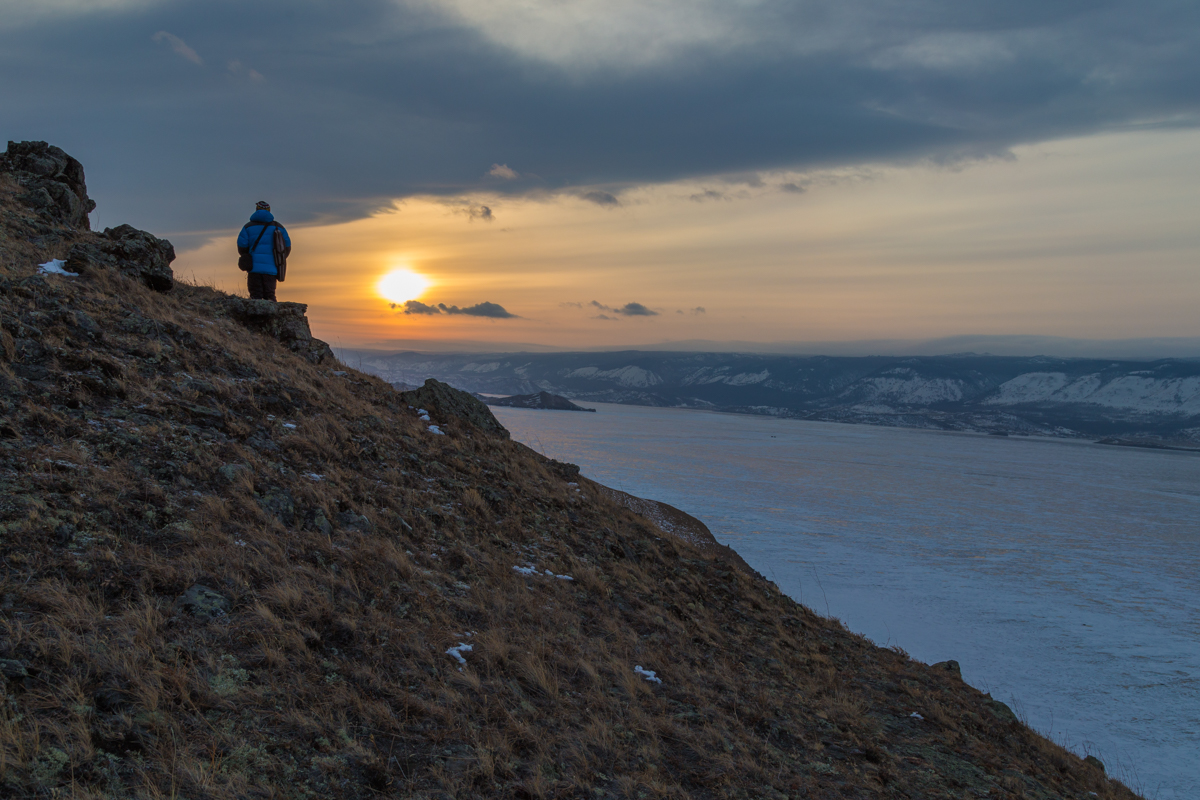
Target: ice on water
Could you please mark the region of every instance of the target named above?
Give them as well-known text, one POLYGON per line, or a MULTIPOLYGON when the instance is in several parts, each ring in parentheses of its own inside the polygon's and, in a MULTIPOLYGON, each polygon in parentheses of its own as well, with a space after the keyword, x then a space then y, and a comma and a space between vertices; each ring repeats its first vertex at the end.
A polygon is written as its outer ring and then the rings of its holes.
POLYGON ((1095 753, 1115 776, 1158 800, 1193 800, 1200 776, 1200 599, 1194 582, 1200 573, 1200 454, 1139 450, 1063 440, 990 437, 600 404, 600 414, 555 416, 524 409, 492 408, 514 437, 555 458, 579 464, 585 475, 618 489, 670 503, 704 520, 717 536, 796 599, 884 645, 898 645, 923 662, 957 659, 967 682, 1008 703, 1036 729, 1080 753, 1095 753))

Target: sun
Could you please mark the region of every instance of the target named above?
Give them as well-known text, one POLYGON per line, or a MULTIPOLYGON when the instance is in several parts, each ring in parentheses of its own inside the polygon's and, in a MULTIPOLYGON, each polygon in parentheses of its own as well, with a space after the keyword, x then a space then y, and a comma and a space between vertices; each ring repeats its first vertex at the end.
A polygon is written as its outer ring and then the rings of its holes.
POLYGON ((379 295, 394 303, 403 303, 417 298, 432 285, 432 281, 408 269, 396 269, 386 274, 377 282, 376 289, 379 295))

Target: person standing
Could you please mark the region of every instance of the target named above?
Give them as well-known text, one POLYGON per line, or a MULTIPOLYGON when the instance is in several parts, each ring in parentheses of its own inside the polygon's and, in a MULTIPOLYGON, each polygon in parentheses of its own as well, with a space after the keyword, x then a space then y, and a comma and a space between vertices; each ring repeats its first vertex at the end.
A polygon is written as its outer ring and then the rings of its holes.
POLYGON ((248 273, 247 283, 250 298, 276 301, 276 283, 283 280, 283 270, 291 250, 290 238, 285 228, 274 219, 267 202, 259 201, 249 221, 242 229, 238 237, 239 268, 248 273), (277 238, 282 246, 276 247, 277 238))

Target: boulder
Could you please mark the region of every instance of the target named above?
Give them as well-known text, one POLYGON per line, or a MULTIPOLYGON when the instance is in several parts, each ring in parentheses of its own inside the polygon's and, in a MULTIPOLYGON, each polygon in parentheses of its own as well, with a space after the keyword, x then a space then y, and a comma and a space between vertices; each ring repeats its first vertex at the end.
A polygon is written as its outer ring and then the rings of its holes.
POLYGON ((66 270, 83 274, 99 268, 117 269, 143 282, 150 288, 160 292, 170 291, 174 283, 173 272, 169 265, 176 257, 172 243, 124 223, 116 228, 107 228, 101 236, 73 245, 66 258, 66 270))
POLYGON ((505 439, 509 438, 509 433, 497 420, 485 403, 467 392, 456 389, 435 379, 431 378, 426 380, 422 388, 400 393, 400 397, 407 403, 417 408, 428 409, 440 422, 452 417, 457 418, 489 434, 505 439))
POLYGON ((334 356, 327 343, 312 336, 306 315, 307 305, 301 303, 255 300, 233 297, 225 301, 225 311, 232 318, 251 330, 275 338, 289 349, 317 365, 334 356))
POLYGON ((60 148, 41 141, 9 142, 6 152, 0 155, 0 172, 10 172, 25 192, 18 200, 51 220, 82 230, 90 230, 89 214, 97 204, 87 196, 83 165, 60 148))
POLYGON ((987 708, 996 718, 1005 723, 1014 723, 1018 722, 1018 718, 1011 708, 1006 704, 1000 701, 990 698, 986 698, 985 703, 987 708))

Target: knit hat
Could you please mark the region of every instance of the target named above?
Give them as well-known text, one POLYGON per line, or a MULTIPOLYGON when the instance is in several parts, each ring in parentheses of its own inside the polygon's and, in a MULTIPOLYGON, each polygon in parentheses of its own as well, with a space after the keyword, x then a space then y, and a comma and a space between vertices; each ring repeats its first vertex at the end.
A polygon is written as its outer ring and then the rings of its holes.
POLYGON ((263 210, 270 211, 270 205, 265 201, 258 201, 256 204, 256 210, 263 210))

